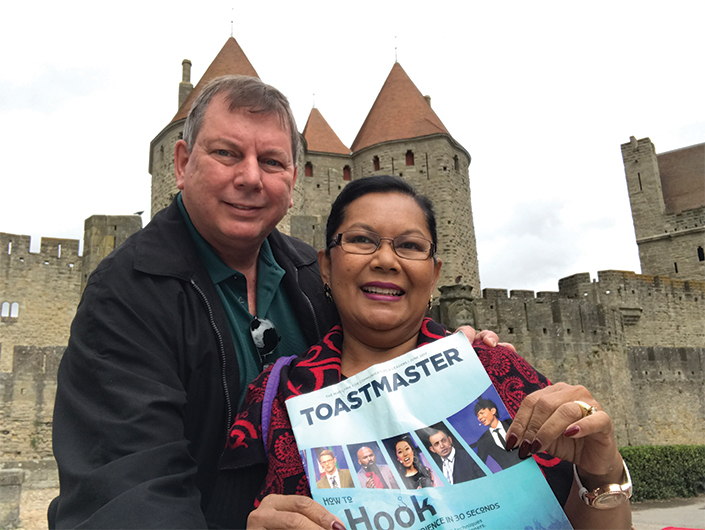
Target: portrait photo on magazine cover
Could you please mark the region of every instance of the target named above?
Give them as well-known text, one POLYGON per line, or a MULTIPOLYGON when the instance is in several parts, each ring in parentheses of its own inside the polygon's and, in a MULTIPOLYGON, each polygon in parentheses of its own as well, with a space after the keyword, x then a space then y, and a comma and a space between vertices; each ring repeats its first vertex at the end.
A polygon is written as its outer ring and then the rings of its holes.
POLYGON ((347 446, 352 459, 357 460, 354 464, 359 482, 361 488, 388 489, 401 489, 398 484, 381 448, 376 440, 371 442, 351 444, 347 446))
POLYGON ((406 489, 417 489, 429 487, 438 487, 444 485, 430 463, 429 459, 419 446, 410 433, 404 433, 399 435, 383 440, 383 444, 390 456, 390 460, 394 462, 398 473, 406 489))
POLYGON ((506 451, 506 432, 512 422, 511 418, 493 386, 490 386, 475 400, 459 412, 448 418, 449 422, 461 436, 465 442, 478 456, 493 473, 506 469, 521 462, 518 456, 518 450, 506 451))
POLYGON ((454 437, 449 428, 442 421, 425 428, 415 431, 421 441, 446 479, 449 484, 457 484, 487 476, 474 459, 454 437))

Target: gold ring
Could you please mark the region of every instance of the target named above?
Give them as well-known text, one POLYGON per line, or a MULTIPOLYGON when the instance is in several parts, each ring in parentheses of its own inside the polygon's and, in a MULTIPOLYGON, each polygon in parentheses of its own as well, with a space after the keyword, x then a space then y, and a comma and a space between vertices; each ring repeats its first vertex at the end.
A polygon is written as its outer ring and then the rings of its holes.
POLYGON ((584 418, 591 415, 596 413, 597 411, 596 407, 590 405, 582 401, 573 401, 580 407, 582 414, 582 418, 584 418))

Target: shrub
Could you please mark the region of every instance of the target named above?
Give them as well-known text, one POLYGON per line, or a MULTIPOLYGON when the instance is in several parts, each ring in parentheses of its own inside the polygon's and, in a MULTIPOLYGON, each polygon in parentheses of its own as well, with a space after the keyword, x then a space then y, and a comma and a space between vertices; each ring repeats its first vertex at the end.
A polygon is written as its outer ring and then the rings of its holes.
POLYGON ((705 445, 673 445, 671 446, 633 446, 620 448, 620 452, 629 468, 634 487, 632 501, 638 501, 679 497, 691 497, 703 492, 705 485, 705 445))

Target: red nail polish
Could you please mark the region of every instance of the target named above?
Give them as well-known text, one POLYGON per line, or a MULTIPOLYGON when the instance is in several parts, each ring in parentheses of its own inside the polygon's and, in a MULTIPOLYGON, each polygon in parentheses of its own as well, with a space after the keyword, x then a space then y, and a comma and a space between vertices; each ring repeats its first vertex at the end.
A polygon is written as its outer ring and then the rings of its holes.
POLYGON ((576 425, 573 425, 564 431, 563 435, 567 437, 571 437, 574 436, 580 432, 580 427, 576 425))
POLYGON ((542 445, 540 441, 541 440, 535 439, 531 446, 531 453, 534 454, 538 453, 540 450, 542 445))
POLYGON ((513 449, 516 444, 517 440, 517 436, 513 433, 509 434, 506 440, 506 450, 509 451, 513 449))
POLYGON ((346 530, 344 525, 338 521, 334 521, 332 524, 332 530, 346 530))
POLYGON ((524 440, 521 444, 519 450, 518 455, 520 459, 524 459, 528 457, 531 449, 531 443, 526 440, 524 440))

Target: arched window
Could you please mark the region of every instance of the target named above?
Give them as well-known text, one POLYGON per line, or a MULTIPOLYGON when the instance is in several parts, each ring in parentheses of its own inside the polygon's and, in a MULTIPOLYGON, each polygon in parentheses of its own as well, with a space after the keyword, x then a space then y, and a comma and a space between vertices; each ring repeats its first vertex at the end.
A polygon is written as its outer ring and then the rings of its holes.
POLYGON ((702 246, 699 246, 697 250, 698 260, 701 261, 705 261, 705 252, 702 246))
POLYGON ((343 179, 346 181, 350 181, 351 179, 351 171, 350 166, 346 165, 343 169, 343 179))
POLYGON ((3 302, 0 311, 0 317, 8 317, 10 313, 10 306, 9 302, 3 302))
POLYGON ((11 304, 10 309, 10 317, 12 318, 16 318, 18 317, 19 307, 19 303, 15 302, 11 304))
POLYGON ((312 177, 313 175, 313 166, 311 162, 307 162, 305 165, 305 171, 304 173, 306 177, 312 177))
POLYGON ((413 166, 414 164, 414 155, 413 151, 409 150, 406 153, 406 165, 409 166, 413 166))
POLYGON ((373 159, 373 163, 374 171, 379 171, 380 169, 380 161, 378 156, 375 156, 373 159))

